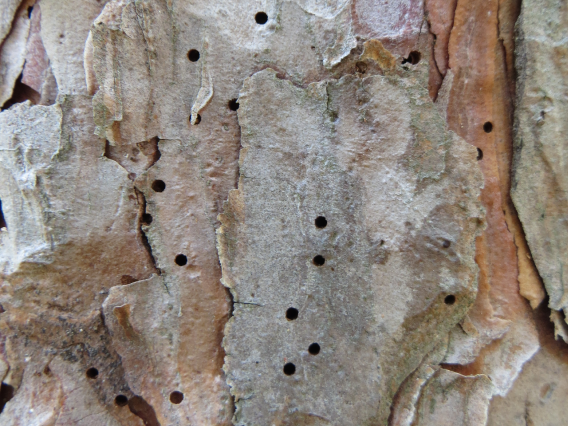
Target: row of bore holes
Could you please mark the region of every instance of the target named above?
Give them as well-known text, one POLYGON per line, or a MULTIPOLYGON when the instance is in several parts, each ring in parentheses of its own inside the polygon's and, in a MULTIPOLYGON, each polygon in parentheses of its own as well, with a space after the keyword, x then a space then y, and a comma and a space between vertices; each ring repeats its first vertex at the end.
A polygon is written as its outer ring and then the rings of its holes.
MULTIPOLYGON (((293 321, 297 319, 299 315, 298 309, 291 307, 286 310, 286 320, 293 321)), ((316 228, 321 229, 325 228, 327 225, 327 219, 322 216, 316 217, 315 224, 316 228)), ((295 374, 296 368, 293 363, 286 363, 283 368, 284 374, 289 375, 295 374)), ((317 343, 312 343, 308 348, 308 352, 312 355, 318 355, 321 349, 320 345, 317 343)), ((325 262, 325 257, 318 255, 313 258, 313 263, 317 266, 322 266, 325 262)), ((445 304, 452 305, 455 303, 456 299, 455 295, 447 295, 444 300, 445 304)), ((444 240, 442 244, 443 248, 449 248, 451 243, 447 240, 444 240)))
MULTIPOLYGON (((296 320, 299 315, 299 310, 293 307, 289 307, 286 312, 286 319, 290 321, 296 320)), ((327 220, 324 216, 320 216, 315 219, 315 224, 316 228, 321 229, 325 228, 327 225, 327 220)), ((296 368, 293 363, 286 363, 283 368, 283 372, 287 375, 291 375, 295 374, 296 368)), ((309 353, 314 356, 319 354, 321 349, 320 345, 317 343, 313 343, 309 345, 308 350, 309 353)), ((325 257, 318 255, 313 258, 313 263, 317 266, 322 266, 325 262, 325 257)))
MULTIPOLYGON (((488 121, 483 124, 483 129, 485 133, 491 133, 493 129, 493 125, 492 123, 488 121)), ((477 159, 478 161, 483 159, 483 151, 479 148, 477 148, 477 159)))
MULTIPOLYGON (((184 397, 184 393, 177 391, 173 391, 170 395, 170 399, 171 403, 175 404, 179 404, 183 401, 184 397)), ((120 394, 115 397, 115 405, 122 407, 128 405, 128 397, 124 395, 120 394)), ((86 370, 86 376, 90 379, 97 379, 99 374, 98 369, 92 367, 86 370)))
MULTIPOLYGON (((159 180, 154 180, 151 186, 154 191, 160 193, 164 191, 166 187, 165 181, 159 180)), ((316 218, 315 222, 315 226, 319 229, 324 229, 327 225, 327 221, 325 217, 321 216, 316 218)), ((175 263, 180 266, 183 266, 187 264, 187 257, 182 254, 178 254, 175 259, 175 263)), ((316 255, 313 259, 314 265, 319 266, 323 266, 325 263, 325 258, 321 255, 316 255)), ((146 213, 142 216, 142 223, 149 225, 152 221, 152 216, 146 213)), ((441 245, 445 248, 449 248, 451 242, 445 239, 441 245)), ((482 151, 477 147, 478 153, 478 161, 483 157, 482 151)), ((492 126, 490 122, 488 122, 491 126, 490 132, 492 130, 492 126)))
MULTIPOLYGON (((170 395, 170 402, 174 404, 179 404, 183 401, 184 397, 184 393, 177 391, 173 391, 170 395)), ((151 186, 155 192, 162 192, 166 189, 166 185, 164 181, 160 180, 154 180, 151 186)), ((120 394, 115 397, 115 404, 118 406, 123 407, 128 404, 128 397, 124 395, 120 394)), ((95 379, 98 377, 99 373, 97 369, 91 366, 86 372, 86 376, 91 379, 95 379)), ((151 215, 145 212, 142 217, 142 222, 147 225, 151 224, 153 219, 151 215)), ((178 263, 178 257, 181 256, 185 259, 185 263, 187 263, 187 258, 181 254, 176 257, 176 263, 178 263)))
MULTIPOLYGON (((163 192, 167 185, 161 180, 155 180, 152 184, 152 189, 157 192, 163 192)), ((291 321, 298 319, 298 309, 291 307, 286 311, 286 318, 291 321)), ((315 219, 315 224, 316 228, 321 229, 325 228, 327 225, 327 218, 320 216, 315 219)), ((187 257, 182 254, 178 254, 175 258, 175 263, 180 266, 183 266, 187 264, 187 257)), ((313 343, 308 347, 308 352, 313 355, 317 355, 320 351, 320 347, 318 343, 313 343)), ((283 370, 286 375, 293 375, 295 372, 295 365, 292 363, 287 363, 283 370)), ((323 266, 325 263, 325 258, 321 255, 317 255, 312 259, 315 266, 323 266)), ((445 304, 452 305, 455 303, 456 299, 454 295, 447 295, 444 300, 445 304)), ((445 239, 442 243, 442 248, 450 248, 451 242, 445 239)), ((182 400, 183 398, 183 394, 181 394, 182 400)), ((173 402, 172 397, 170 398, 173 402)))
MULTIPOLYGON (((239 108, 238 98, 237 100, 236 98, 231 100, 228 103, 228 108, 232 111, 237 111, 239 108)), ((201 121, 201 115, 199 114, 197 114, 197 119, 196 117, 195 125, 198 125, 201 121)), ((191 120, 192 118, 190 115, 189 120, 191 124, 191 120)))
MULTIPOLYGON (((162 180, 154 180, 151 185, 153 191, 160 193, 165 191, 166 187, 166 183, 162 180)), ((184 254, 178 254, 175 258, 175 263, 179 266, 186 266, 188 259, 184 254)), ((150 214, 144 213, 142 217, 142 221, 145 225, 149 225, 152 221, 152 217, 150 214)))
MULTIPOLYGON (((268 15, 264 12, 258 12, 255 16, 255 20, 257 24, 262 25, 266 24, 268 20, 268 15)), ((187 55, 189 60, 192 62, 196 62, 200 59, 200 55, 199 51, 195 49, 190 49, 192 50, 189 50, 187 55)))
MULTIPOLYGON (((195 49, 188 50, 187 56, 190 62, 195 62, 199 61, 201 55, 199 51, 195 49)), ((258 12, 255 16, 255 20, 257 24, 262 25, 266 24, 268 20, 268 15, 264 12, 258 12)), ((233 99, 228 102, 229 109, 233 111, 237 111, 239 107, 238 101, 237 99, 233 99)), ((201 117, 198 113, 195 121, 195 125, 198 125, 201 121, 201 117)), ((192 116, 190 116, 189 119, 190 123, 192 120, 192 116)))

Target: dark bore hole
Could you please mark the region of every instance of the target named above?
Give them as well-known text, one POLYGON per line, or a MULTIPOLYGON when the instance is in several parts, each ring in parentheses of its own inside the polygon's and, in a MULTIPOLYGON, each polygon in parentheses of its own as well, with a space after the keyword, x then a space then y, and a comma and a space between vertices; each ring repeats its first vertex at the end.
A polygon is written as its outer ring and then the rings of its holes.
POLYGON ((313 260, 314 265, 319 266, 320 266, 324 265, 325 261, 325 259, 323 256, 319 255, 318 255, 314 257, 313 260))
POLYGON ((33 10, 33 6, 30 6, 30 8, 29 6, 27 10, 28 14, 28 18, 32 19, 31 18, 33 10))
POLYGON ((178 254, 175 259, 175 263, 180 266, 183 266, 187 264, 187 258, 186 256, 182 254, 178 254))
POLYGON ((187 55, 189 60, 192 62, 196 62, 200 59, 200 55, 199 51, 195 49, 190 49, 187 55))
POLYGON ((264 12, 258 12, 255 16, 255 20, 257 24, 264 25, 268 21, 268 17, 266 13, 264 12))
POLYGON ((96 379, 99 373, 97 369, 93 367, 90 367, 86 372, 86 376, 91 379, 96 379))
POLYGON ((15 392, 14 387, 6 383, 2 382, 0 386, 0 413, 2 412, 7 402, 13 398, 15 392))
POLYGON ((486 122, 485 124, 484 122, 483 128, 486 133, 491 133, 493 129, 493 124, 490 122, 486 122))
POLYGON ((321 216, 320 216, 315 219, 315 225, 316 227, 321 229, 326 227, 327 225, 327 221, 325 217, 321 216))
POLYGON ((239 104, 237 99, 233 99, 229 101, 228 105, 230 110, 235 111, 237 111, 239 108, 239 104))
POLYGON ((411 65, 415 65, 419 63, 421 59, 421 55, 420 52, 416 51, 411 51, 409 54, 409 56, 407 58, 403 59, 402 64, 410 63, 411 65))
MULTIPOLYGON (((201 118, 200 114, 197 114, 197 116, 196 120, 195 125, 197 125, 201 122, 201 118)), ((190 115, 189 120, 191 124, 192 118, 192 116, 190 115)))
POLYGON ((148 213, 144 213, 141 218, 142 224, 146 225, 150 225, 152 223, 153 219, 153 217, 148 213))
POLYGON ((321 349, 319 344, 317 343, 313 343, 309 346, 308 351, 309 353, 313 355, 318 355, 321 349))
POLYGON ((171 403, 175 404, 179 404, 183 401, 184 397, 184 394, 181 392, 177 391, 173 391, 170 395, 170 399, 171 403))
POLYGON ((283 370, 284 374, 288 375, 292 375, 295 373, 296 369, 295 365, 292 363, 287 363, 286 365, 285 363, 283 370))
POLYGON ((451 244, 452 243, 448 240, 444 239, 442 245, 445 248, 449 248, 451 244))
POLYGON ((457 298, 453 295, 447 295, 444 300, 445 304, 449 305, 453 305, 455 303, 456 299, 457 298))
POLYGON ((165 182, 161 180, 155 180, 152 184, 152 189, 156 192, 162 192, 165 190, 166 186, 165 182))
POLYGON ((128 398, 124 395, 117 395, 115 398, 115 404, 121 407, 126 406, 128 403, 128 398))
POLYGON ((477 159, 478 161, 482 159, 483 157, 483 151, 479 148, 477 148, 477 159))
POLYGON ((286 310, 286 318, 289 320, 296 320, 298 317, 299 312, 298 309, 292 307, 286 310))

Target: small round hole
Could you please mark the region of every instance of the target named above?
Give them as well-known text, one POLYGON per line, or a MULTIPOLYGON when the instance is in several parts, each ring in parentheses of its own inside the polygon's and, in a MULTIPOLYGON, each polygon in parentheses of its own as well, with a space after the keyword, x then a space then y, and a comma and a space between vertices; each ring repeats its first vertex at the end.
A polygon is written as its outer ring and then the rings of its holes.
POLYGON ((403 59, 402 64, 410 63, 411 65, 415 65, 419 63, 421 59, 421 55, 420 52, 416 51, 411 51, 409 54, 409 56, 407 58, 403 59))
MULTIPOLYGON (((196 125, 200 124, 201 120, 201 118, 200 114, 197 114, 197 119, 196 117, 195 125, 196 125)), ((189 119, 190 125, 192 120, 192 115, 190 115, 189 119)))
POLYGON ((128 403, 128 398, 124 395, 117 395, 115 399, 115 404, 121 407, 126 406, 128 403))
POLYGON ((323 256, 319 255, 318 255, 314 257, 313 260, 314 265, 319 266, 320 266, 324 265, 325 261, 325 259, 323 256))
POLYGON ((299 312, 298 309, 292 307, 286 310, 286 318, 289 320, 296 320, 298 317, 299 312))
POLYGON ((229 101, 228 105, 229 109, 233 111, 237 111, 239 108, 239 104, 237 99, 233 99, 229 101))
POLYGON ((175 259, 175 263, 180 266, 183 266, 187 264, 187 258, 186 256, 182 254, 178 254, 175 259))
POLYGON ((170 395, 170 399, 171 403, 175 404, 179 404, 183 401, 184 397, 184 394, 181 392, 177 391, 173 391, 170 395))
POLYGON ((192 62, 196 62, 199 60, 200 56, 200 55, 199 51, 195 49, 190 49, 187 55, 189 60, 192 62))
POLYGON ((449 305, 453 305, 455 303, 456 299, 457 298, 453 295, 447 295, 444 300, 445 304, 449 305))
POLYGON ((309 346, 308 351, 311 355, 318 355, 321 349, 319 344, 317 343, 313 343, 309 346))
POLYGON ((315 225, 316 227, 321 229, 326 227, 327 225, 327 221, 325 217, 321 216, 320 216, 315 219, 315 225))
POLYGON ((90 367, 86 372, 86 376, 91 379, 96 379, 99 373, 97 369, 93 367, 90 367))
POLYGON ((493 129, 493 124, 490 122, 486 122, 485 124, 484 122, 483 128, 486 133, 491 133, 493 129))
POLYGON ((442 247, 445 248, 449 248, 451 244, 450 240, 444 239, 442 243, 442 247))
POLYGON ((296 369, 295 365, 292 363, 287 363, 286 365, 285 363, 283 370, 284 374, 288 375, 292 375, 295 373, 296 369))
POLYGON ((479 148, 477 148, 477 161, 482 160, 483 156, 483 151, 479 148))
POLYGON ((264 25, 268 21, 268 17, 266 13, 264 12, 258 12, 255 16, 255 20, 257 24, 264 25))
POLYGON ((152 184, 152 189, 156 192, 162 192, 165 190, 166 186, 165 182, 161 180, 155 180, 152 184))
POLYGON ((153 218, 150 214, 146 213, 145 212, 142 216, 141 220, 142 224, 146 225, 150 225, 152 223, 153 219, 153 218))

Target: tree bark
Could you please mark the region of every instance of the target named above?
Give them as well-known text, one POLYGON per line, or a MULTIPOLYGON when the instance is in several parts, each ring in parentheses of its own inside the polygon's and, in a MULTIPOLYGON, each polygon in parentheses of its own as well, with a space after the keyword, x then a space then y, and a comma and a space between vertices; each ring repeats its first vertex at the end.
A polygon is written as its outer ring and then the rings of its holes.
POLYGON ((568 392, 568 331, 565 294, 568 239, 565 116, 567 4, 558 0, 392 0, 192 0, 0 0, 0 380, 0 424, 5 425, 392 425, 543 425, 568 423, 564 405, 568 392))

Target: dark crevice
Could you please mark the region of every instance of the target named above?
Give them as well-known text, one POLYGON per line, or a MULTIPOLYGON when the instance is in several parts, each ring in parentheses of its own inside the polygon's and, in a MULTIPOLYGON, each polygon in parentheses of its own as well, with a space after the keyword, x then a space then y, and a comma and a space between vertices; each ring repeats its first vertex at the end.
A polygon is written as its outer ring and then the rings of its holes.
MULTIPOLYGON (((234 290, 230 288, 223 285, 223 287, 226 293, 229 305, 229 310, 227 318, 227 323, 234 315, 235 303, 235 296, 233 293, 234 290)), ((230 403, 230 408, 234 414, 236 410, 236 401, 235 396, 231 390, 229 393, 230 403)), ((221 344, 221 356, 224 361, 226 353, 222 342, 221 344)), ((222 266, 220 261, 219 252, 216 248, 217 260, 220 270, 222 270, 222 266)), ((237 170, 237 181, 235 184, 235 188, 239 187, 238 186, 238 178, 240 174, 237 170)), ((239 156, 236 158, 240 158, 240 150, 243 146, 239 146, 239 156)), ((226 382, 226 378, 224 376, 224 372, 222 372, 224 382, 226 382)), ((223 330, 223 339, 225 335, 223 330)), ((240 139, 240 131, 239 133, 239 141, 240 139)))
POLYGON ((436 101, 440 87, 441 87, 445 78, 448 69, 450 69, 449 62, 449 43, 451 39, 451 35, 455 24, 455 15, 459 1, 455 0, 453 4, 453 9, 451 13, 451 23, 448 31, 447 32, 447 41, 444 46, 439 46, 440 40, 439 35, 433 32, 431 26, 430 17, 427 10, 427 23, 428 31, 432 37, 431 50, 431 59, 430 66, 433 66, 439 80, 434 84, 434 87, 429 87, 430 95, 433 101, 436 101), (446 66, 446 70, 442 72, 436 57, 436 49, 437 47, 445 51, 446 66))
MULTIPOLYGON (((505 74, 509 83, 507 88, 509 93, 510 99, 515 99, 516 93, 515 94, 516 78, 516 71, 515 67, 511 70, 507 61, 507 49, 504 43, 502 38, 498 38, 497 42, 498 48, 500 48, 502 52, 502 56, 504 59, 504 64, 505 74)), ((511 113, 513 113, 514 107, 511 109, 511 113)))
POLYGON ((146 199, 144 195, 141 191, 134 187, 136 193, 139 206, 139 212, 138 227, 140 234, 142 242, 148 253, 154 267, 158 275, 161 275, 162 273, 161 269, 157 267, 157 264, 154 256, 153 255, 152 248, 144 231, 142 227, 145 225, 145 220, 147 223, 148 216, 152 217, 146 212, 146 199))
POLYGON ((6 383, 2 382, 0 388, 0 413, 2 412, 7 402, 11 400, 14 396, 15 391, 13 386, 10 385, 6 383))
POLYGON ((437 100, 439 91, 443 83, 445 77, 440 70, 439 65, 436 59, 435 50, 436 48, 437 38, 436 34, 432 32, 431 26, 429 21, 427 21, 427 28, 429 33, 431 37, 430 48, 430 52, 429 67, 430 65, 428 88, 430 96, 433 102, 437 100))
POLYGON ((2 202, 0 199, 0 229, 2 228, 6 228, 7 230, 7 224, 5 220, 2 208, 2 202))
POLYGON ((161 426, 157 418, 154 408, 140 396, 136 395, 128 400, 128 406, 131 412, 140 418, 141 418, 145 426, 161 426))
POLYGON ((116 161, 112 156, 111 147, 110 143, 107 139, 105 142, 104 154, 103 152, 104 157, 105 157, 111 160, 116 161))
MULTIPOLYGON (((515 65, 518 54, 522 54, 517 51, 517 42, 519 35, 515 29, 511 37, 512 43, 509 51, 505 43, 506 35, 502 33, 501 15, 501 5, 499 2, 497 14, 497 44, 501 51, 500 60, 502 61, 504 72, 504 76, 507 81, 507 90, 506 105, 508 112, 509 123, 507 123, 513 130, 511 135, 510 142, 512 145, 512 155, 508 164, 510 179, 504 202, 508 209, 510 214, 510 221, 516 225, 517 232, 512 232, 513 230, 508 220, 504 220, 508 230, 513 236, 513 241, 517 251, 517 256, 519 256, 519 252, 522 247, 526 248, 531 266, 538 278, 546 296, 545 301, 548 301, 548 295, 541 276, 540 272, 536 266, 532 254, 530 245, 528 243, 524 227, 519 217, 518 212, 511 196, 511 191, 515 181, 514 172, 515 156, 519 154, 515 151, 515 134, 516 130, 515 121, 516 119, 515 114, 516 102, 515 102, 518 71, 515 65), (508 58, 512 57, 511 67, 508 58)), ((509 17, 511 22, 517 22, 521 11, 521 0, 515 0, 510 4, 515 6, 509 9, 510 13, 509 17)), ((493 131, 493 126, 491 122, 484 123, 484 132, 493 131), (485 127, 490 124, 490 129, 485 127)), ((550 311, 547 304, 541 303, 535 312, 541 309, 548 309, 548 317, 550 315, 550 311)), ((478 159, 483 158, 483 151, 480 157, 478 154, 478 159)))
MULTIPOLYGON (((158 275, 162 274, 161 269, 157 267, 156 259, 153 255, 152 248, 142 227, 150 225, 153 220, 152 216, 146 212, 146 199, 142 191, 135 187, 134 188, 139 208, 138 217, 138 229, 142 243, 146 249, 153 266, 158 275)), ((137 143, 137 151, 141 152, 147 159, 146 170, 155 164, 161 156, 158 145, 159 141, 159 137, 155 137, 147 141, 137 143)), ((116 162, 127 171, 129 170, 120 162, 122 155, 122 149, 132 150, 133 146, 112 146, 108 140, 106 140, 103 155, 107 158, 116 162)), ((129 276, 123 276, 121 279, 121 285, 130 284, 129 276)), ((135 173, 129 173, 129 178, 133 181, 136 177, 135 173)))
POLYGON ((129 275, 122 275, 120 280, 120 284, 123 285, 127 285, 138 281, 139 280, 129 275))
POLYGON ((22 103, 28 100, 34 105, 39 103, 41 99, 41 95, 37 91, 23 83, 22 84, 23 72, 22 72, 16 81, 14 87, 11 98, 9 99, 2 105, 1 110, 5 110, 18 103, 22 103))
MULTIPOLYGON (((501 16, 501 10, 502 6, 501 2, 498 2, 497 17, 497 41, 501 48, 505 59, 505 71, 507 79, 509 82, 509 90, 511 95, 511 99, 515 98, 517 75, 517 71, 515 65, 516 54, 515 50, 516 38, 516 31, 513 29, 511 51, 508 50, 505 41, 506 36, 502 33, 501 16), (511 67, 508 59, 512 59, 511 67)), ((517 23, 521 10, 521 0, 512 0, 509 4, 508 10, 511 11, 511 22, 517 23)))
POLYGON ((556 341, 555 334, 555 326, 550 318, 549 297, 547 296, 533 312, 533 317, 538 333, 540 347, 545 350, 555 358, 562 364, 568 364, 568 344, 561 338, 556 341))
MULTIPOLYGON (((234 296, 229 288, 225 287, 228 296, 229 302, 229 313, 227 321, 234 316, 234 311, 235 303, 234 296)), ((236 397, 230 389, 229 394, 230 402, 229 406, 234 414, 236 410, 236 397)), ((225 351, 225 347, 221 343, 221 350, 224 361, 226 353, 225 351)), ((223 377, 223 381, 227 384, 227 378, 223 377)), ((223 339, 224 341, 225 334, 223 330, 223 339)), ((223 376, 226 374, 222 372, 223 376)), ((225 364, 225 361, 222 362, 225 364)))
MULTIPOLYGON (((159 150, 159 138, 155 137, 143 142, 137 143, 137 148, 130 145, 122 146, 112 146, 108 140, 106 141, 103 155, 107 158, 117 163, 127 171, 128 164, 123 164, 120 162, 123 157, 124 150, 128 150, 134 156, 133 147, 137 152, 141 152, 146 157, 147 161, 145 168, 146 170, 153 166, 160 158, 161 154, 159 150)), ((134 186, 134 189, 139 207, 138 218, 138 229, 142 243, 146 249, 153 266, 158 275, 162 275, 161 269, 157 267, 157 263, 152 251, 152 248, 142 227, 150 225, 153 221, 152 215, 146 212, 147 203, 144 193, 134 186)), ((130 276, 123 276, 120 283, 123 285, 131 283, 130 276)), ((128 177, 132 180, 136 179, 136 173, 129 173, 128 177)))

